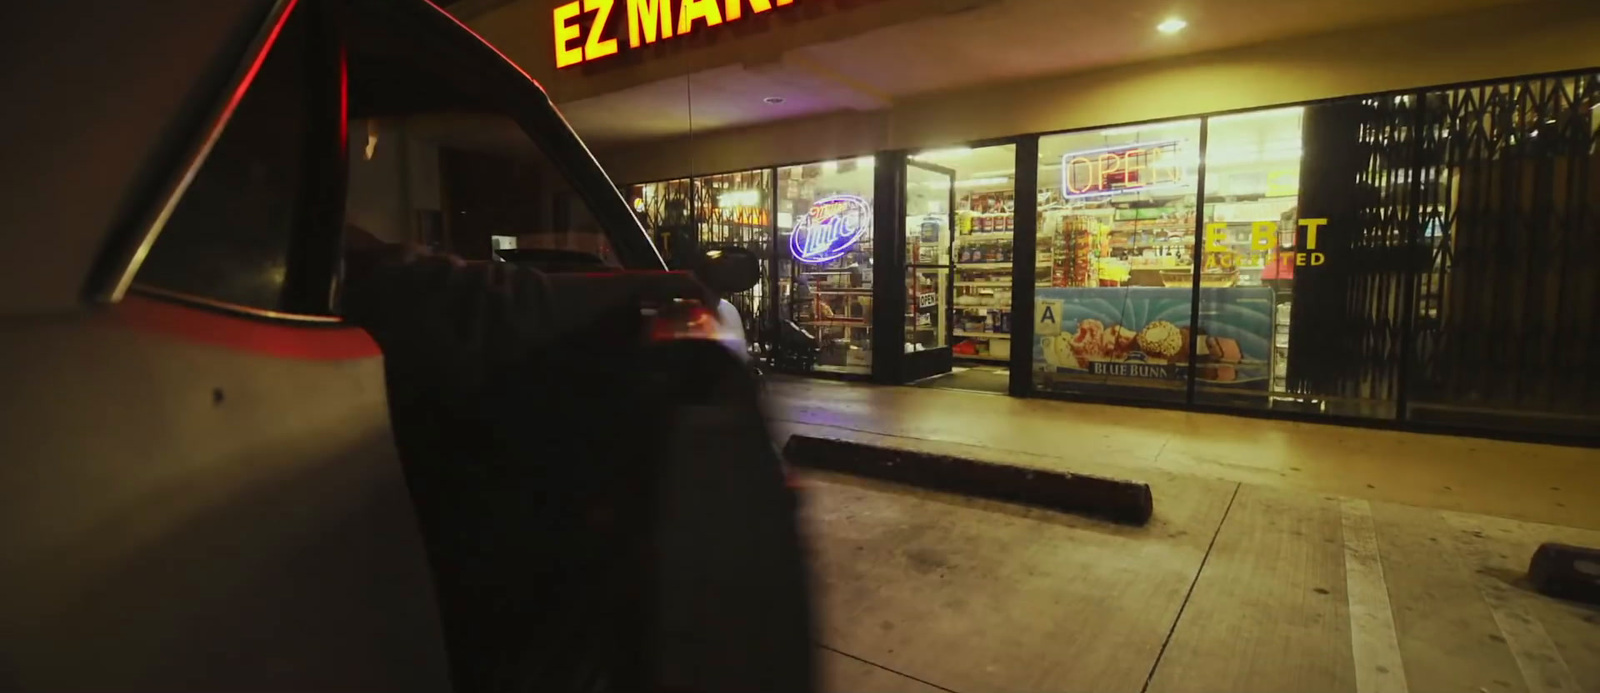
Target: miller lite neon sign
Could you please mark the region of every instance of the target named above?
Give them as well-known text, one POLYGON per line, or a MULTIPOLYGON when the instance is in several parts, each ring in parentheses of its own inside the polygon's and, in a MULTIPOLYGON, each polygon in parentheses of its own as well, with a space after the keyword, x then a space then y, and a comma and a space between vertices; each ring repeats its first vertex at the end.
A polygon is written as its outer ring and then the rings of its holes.
POLYGON ((789 243, 792 256, 798 261, 811 264, 826 263, 843 256, 864 236, 871 232, 872 224, 872 210, 870 202, 859 196, 837 195, 819 200, 813 204, 806 215, 793 229, 789 243))

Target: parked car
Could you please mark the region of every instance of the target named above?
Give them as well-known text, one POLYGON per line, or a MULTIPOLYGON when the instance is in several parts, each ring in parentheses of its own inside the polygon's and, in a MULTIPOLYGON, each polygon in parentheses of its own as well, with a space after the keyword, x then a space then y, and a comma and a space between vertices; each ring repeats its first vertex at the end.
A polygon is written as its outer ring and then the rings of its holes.
POLYGON ((0 535, 0 690, 572 690, 809 690, 812 643, 794 506, 745 370, 700 330, 709 307, 658 305, 647 345, 559 344, 539 371, 572 387, 499 388, 483 411, 534 403, 539 416, 515 418, 514 431, 473 420, 427 421, 427 394, 396 402, 389 390, 397 378, 371 335, 341 317, 341 232, 348 223, 389 241, 421 240, 488 261, 488 237, 503 231, 564 239, 556 248, 600 248, 606 272, 664 272, 662 260, 610 181, 537 84, 451 16, 424 0, 169 0, 165 2, 23 3, 1 23, 0 181, 0 535), (516 575, 476 565, 476 586, 457 575, 494 542, 526 563, 516 575), (558 505, 571 511, 523 533, 505 529, 558 505), (509 594, 523 607, 478 630, 471 619, 500 608, 509 594), (639 355, 641 362, 585 371, 609 354, 639 355), (567 542, 581 530, 612 538, 614 544, 567 542), (542 580, 538 593, 516 595, 526 574, 542 580), (484 459, 474 453, 511 449, 523 457, 484 459), (460 459, 423 460, 453 445, 460 459), (392 423, 405 410, 415 426, 392 423))

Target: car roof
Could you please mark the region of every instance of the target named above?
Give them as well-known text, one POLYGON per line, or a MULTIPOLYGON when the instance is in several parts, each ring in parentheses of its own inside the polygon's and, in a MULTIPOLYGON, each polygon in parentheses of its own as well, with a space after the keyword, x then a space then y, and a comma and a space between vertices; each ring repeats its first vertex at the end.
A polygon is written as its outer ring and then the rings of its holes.
POLYGON ((25 2, 9 8, 0 30, 0 88, 11 107, 0 109, 0 238, 0 316, 61 312, 82 308, 87 280, 113 234, 125 233, 146 223, 152 201, 180 166, 274 6, 273 0, 164 0, 160 2, 25 2))

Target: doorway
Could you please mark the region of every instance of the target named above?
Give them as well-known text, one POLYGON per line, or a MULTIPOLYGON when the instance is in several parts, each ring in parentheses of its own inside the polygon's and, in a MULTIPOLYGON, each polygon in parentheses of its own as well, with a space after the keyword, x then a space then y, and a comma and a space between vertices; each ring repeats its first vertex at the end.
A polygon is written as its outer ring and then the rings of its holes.
MULTIPOLYGON (((962 147, 925 151, 909 156, 907 167, 907 241, 933 230, 923 229, 936 198, 944 225, 939 275, 943 282, 941 313, 945 316, 943 349, 950 354, 950 365, 934 373, 924 371, 916 386, 1005 394, 1010 388, 1011 302, 1014 275, 1012 241, 1015 231, 1015 144, 1003 144, 977 148, 962 147)), ((914 275, 908 256, 908 284, 914 275)), ((1031 279, 1032 271, 1022 271, 1023 276, 1031 279)))
POLYGON ((903 226, 906 293, 904 354, 901 372, 902 382, 913 382, 952 373, 950 302, 952 295, 955 175, 953 169, 907 159, 905 177, 903 226))

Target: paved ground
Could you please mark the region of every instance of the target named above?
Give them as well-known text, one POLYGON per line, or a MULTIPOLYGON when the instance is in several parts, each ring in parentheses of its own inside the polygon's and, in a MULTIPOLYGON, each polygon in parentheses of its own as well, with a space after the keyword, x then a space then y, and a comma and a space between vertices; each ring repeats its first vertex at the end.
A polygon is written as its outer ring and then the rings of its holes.
POLYGON ((1011 462, 1133 477, 1152 483, 1157 517, 1145 528, 1118 527, 1082 518, 823 474, 805 475, 807 509, 824 612, 820 640, 829 690, 857 692, 1103 691, 1600 692, 1600 609, 1557 602, 1530 592, 1520 578, 1532 551, 1543 540, 1600 545, 1600 456, 1597 452, 1219 417, 1159 411, 1016 400, 972 394, 800 382, 776 384, 770 405, 779 434, 802 431, 1011 462), (1496 470, 1508 501, 1489 479, 1496 470), (1547 490, 1564 476, 1568 491, 1547 490))

